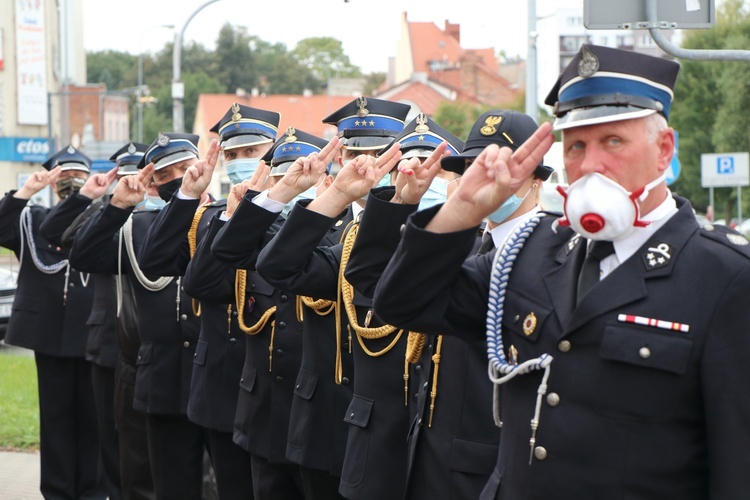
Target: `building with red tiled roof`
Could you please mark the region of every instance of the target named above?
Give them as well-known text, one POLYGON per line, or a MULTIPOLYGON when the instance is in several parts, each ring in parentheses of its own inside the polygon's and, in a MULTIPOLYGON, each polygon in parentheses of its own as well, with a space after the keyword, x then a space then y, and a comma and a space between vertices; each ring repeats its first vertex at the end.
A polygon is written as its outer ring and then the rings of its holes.
POLYGON ((431 115, 441 101, 460 101, 479 104, 501 106, 517 100, 521 94, 517 85, 509 81, 500 74, 500 65, 493 48, 465 49, 460 45, 460 25, 446 21, 443 30, 431 22, 409 22, 405 12, 402 17, 401 33, 397 46, 397 54, 393 61, 388 82, 378 90, 378 97, 402 101, 407 100, 412 104, 414 113, 421 111, 431 115))

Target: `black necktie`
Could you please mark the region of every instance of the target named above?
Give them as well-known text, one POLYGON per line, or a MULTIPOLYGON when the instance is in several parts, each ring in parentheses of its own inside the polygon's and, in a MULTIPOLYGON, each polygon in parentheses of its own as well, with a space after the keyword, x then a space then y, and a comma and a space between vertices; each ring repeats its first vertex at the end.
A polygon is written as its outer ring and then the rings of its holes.
POLYGON ((579 276, 577 290, 577 305, 581 301, 585 294, 599 281, 601 272, 600 269, 600 262, 608 256, 614 253, 614 248, 612 242, 608 241, 603 241, 595 240, 590 243, 587 254, 582 266, 579 276))
POLYGON ((478 255, 482 255, 487 253, 491 251, 494 247, 494 242, 491 233, 486 229, 482 235, 482 240, 477 252, 478 255))

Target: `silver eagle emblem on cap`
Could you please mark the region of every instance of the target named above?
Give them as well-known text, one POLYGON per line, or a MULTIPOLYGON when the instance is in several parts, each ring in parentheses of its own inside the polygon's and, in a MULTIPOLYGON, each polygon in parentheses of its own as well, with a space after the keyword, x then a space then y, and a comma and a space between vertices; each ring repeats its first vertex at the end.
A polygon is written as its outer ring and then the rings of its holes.
POLYGON ((72 155, 73 154, 75 153, 75 149, 71 144, 67 149, 67 153, 72 155))
POLYGON ((169 137, 160 132, 157 138, 157 145, 161 147, 164 147, 168 145, 170 141, 169 142, 169 137))
POLYGON ((361 96, 357 98, 356 103, 359 109, 358 108, 357 115, 359 117, 363 117, 368 115, 370 111, 366 109, 367 101, 367 99, 363 96, 361 96))
POLYGON ((231 120, 234 122, 239 122, 242 118, 242 114, 241 116, 239 104, 235 103, 234 102, 231 109, 232 111, 231 120))
POLYGON ((136 148, 134 144, 131 142, 128 147, 127 152, 132 155, 133 154, 136 152, 136 148))
POLYGON ((415 132, 420 133, 428 132, 429 131, 429 127, 427 124, 427 117, 422 113, 421 113, 416 117, 416 121, 417 125, 415 129, 415 132))
POLYGON ((581 58, 578 65, 578 75, 585 78, 591 76, 599 70, 599 61, 595 54, 587 47, 583 45, 580 50, 581 58))
POLYGON ((286 133, 285 142, 289 143, 291 142, 295 142, 298 138, 294 135, 296 131, 291 125, 286 131, 286 133))

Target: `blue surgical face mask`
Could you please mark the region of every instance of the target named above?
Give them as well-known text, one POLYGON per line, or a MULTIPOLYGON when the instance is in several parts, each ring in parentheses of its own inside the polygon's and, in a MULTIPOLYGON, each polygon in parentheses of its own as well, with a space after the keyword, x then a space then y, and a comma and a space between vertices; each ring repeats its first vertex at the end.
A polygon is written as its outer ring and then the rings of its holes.
MULTIPOLYGON (((377 183, 378 184, 371 189, 373 189, 388 186, 392 185, 391 184, 391 173, 389 172, 377 183)), ((365 200, 369 197, 369 191, 363 198, 360 199, 365 200)))
POLYGON ((418 209, 421 210, 429 208, 439 204, 445 202, 447 198, 447 188, 450 181, 437 177, 435 177, 432 181, 428 189, 421 198, 418 209))
POLYGON ((167 204, 161 197, 157 196, 151 196, 145 195, 144 200, 137 204, 134 210, 161 210, 167 204))
POLYGON ((237 158, 226 163, 225 167, 228 177, 233 185, 241 183, 243 180, 250 179, 257 169, 261 158, 237 158))
POLYGON ((308 189, 294 198, 282 209, 282 213, 284 217, 287 217, 289 213, 295 204, 299 201, 303 199, 315 199, 316 195, 316 186, 313 186, 308 189))
POLYGON ((487 217, 490 220, 495 223, 500 224, 510 217, 520 206, 531 191, 531 187, 522 198, 518 198, 515 193, 506 200, 501 207, 487 217))

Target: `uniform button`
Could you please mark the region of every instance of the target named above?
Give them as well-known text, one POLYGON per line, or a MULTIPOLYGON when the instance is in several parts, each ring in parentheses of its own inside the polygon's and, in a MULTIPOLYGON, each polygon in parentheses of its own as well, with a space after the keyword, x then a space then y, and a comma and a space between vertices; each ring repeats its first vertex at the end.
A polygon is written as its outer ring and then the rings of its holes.
POLYGON ((342 380, 342 385, 349 385, 350 381, 348 377, 343 377, 342 380))
POLYGON ((279 384, 283 382, 283 380, 284 380, 282 376, 277 376, 276 375, 275 382, 279 384))
POLYGON ((244 378, 241 378, 240 382, 243 383, 244 383, 244 378))
POLYGON ((401 224, 399 232, 402 236, 405 229, 405 224, 401 224))
POLYGON ((567 340, 563 340, 558 343, 558 347, 559 351, 564 352, 564 353, 569 352, 571 348, 571 342, 567 340))
POLYGON ((236 344, 237 339, 235 337, 231 337, 229 340, 229 342, 234 344, 235 342, 236 344))
POLYGON ((139 355, 137 358, 138 361, 141 361, 142 360, 142 356, 139 355))
POLYGON ((546 459, 547 457, 547 450, 543 447, 539 446, 534 449, 534 457, 541 461, 546 459))
POLYGON ((254 289, 256 285, 254 284, 256 283, 251 283, 250 285, 250 289, 254 289))
POLYGON ((547 395, 547 402, 549 406, 553 407, 557 406, 560 402, 560 398, 558 394, 553 392, 547 395))
POLYGON ((417 364, 414 368, 415 373, 419 374, 421 371, 421 365, 417 364))
POLYGON ((296 390, 299 390, 301 386, 299 385, 301 384, 297 384, 295 387, 296 390))
POLYGON ((182 314, 180 317, 183 321, 187 320, 187 314, 182 314))
POLYGON ((283 302, 287 302, 288 300, 288 295, 284 294, 280 295, 280 301, 283 302))
POLYGON ((184 341, 183 346, 186 348, 190 346, 190 342, 188 341, 184 341))
POLYGON ((428 384, 428 382, 424 382, 423 386, 425 390, 426 388, 427 390, 428 384))
POLYGON ((355 415, 354 411, 353 413, 352 411, 350 414, 350 419, 353 419, 355 415))
POLYGON ((419 395, 420 394, 416 393, 413 395, 413 399, 414 403, 417 403, 418 401, 419 395))
POLYGON ((69 283, 69 287, 71 288, 75 287, 75 283, 69 283))
POLYGON ((276 355, 280 357, 283 357, 285 353, 285 351, 281 349, 277 349, 276 351, 276 355))
POLYGON ((520 319, 520 315, 515 315, 513 319, 513 320, 516 324, 520 319))
POLYGON ((281 321, 278 323, 278 327, 281 329, 285 329, 286 325, 287 324, 283 321, 281 321))
POLYGON ((197 353, 194 353, 194 358, 197 358, 197 353))
POLYGON ((422 426, 422 422, 423 422, 422 418, 419 418, 417 421, 417 425, 421 427, 422 426))
POLYGON ((235 310, 233 311, 232 312, 232 316, 237 317, 238 315, 237 311, 235 310))
POLYGON ((648 359, 651 355, 651 350, 647 347, 643 347, 639 349, 639 356, 644 359, 648 359))

